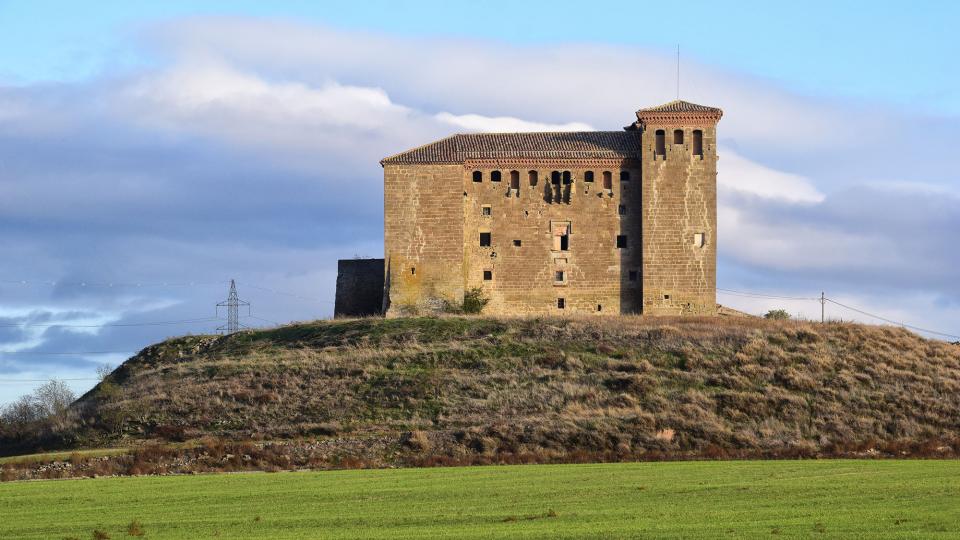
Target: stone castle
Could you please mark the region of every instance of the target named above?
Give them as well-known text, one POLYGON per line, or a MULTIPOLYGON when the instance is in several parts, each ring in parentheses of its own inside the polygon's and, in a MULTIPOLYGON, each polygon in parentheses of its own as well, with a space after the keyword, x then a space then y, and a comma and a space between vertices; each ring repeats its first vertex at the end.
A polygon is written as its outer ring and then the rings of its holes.
POLYGON ((462 302, 465 292, 478 288, 489 302, 482 312, 497 315, 535 315, 577 313, 675 315, 715 313, 717 223, 716 200, 716 126, 723 113, 720 109, 678 101, 636 111, 636 120, 620 131, 458 134, 384 159, 384 259, 340 261, 336 315, 359 315, 382 312, 389 316, 436 311, 462 302))

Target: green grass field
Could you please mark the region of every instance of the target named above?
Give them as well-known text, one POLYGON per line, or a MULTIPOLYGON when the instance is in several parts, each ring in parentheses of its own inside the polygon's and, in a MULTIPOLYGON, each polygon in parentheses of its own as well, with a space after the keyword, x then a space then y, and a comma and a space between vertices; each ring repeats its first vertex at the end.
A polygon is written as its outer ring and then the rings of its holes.
POLYGON ((115 539, 128 537, 127 524, 137 519, 147 538, 509 538, 707 538, 712 537, 849 538, 957 538, 960 534, 960 461, 786 461, 694 462, 371 470, 122 478, 0 483, 0 539, 92 538, 96 528, 115 539))

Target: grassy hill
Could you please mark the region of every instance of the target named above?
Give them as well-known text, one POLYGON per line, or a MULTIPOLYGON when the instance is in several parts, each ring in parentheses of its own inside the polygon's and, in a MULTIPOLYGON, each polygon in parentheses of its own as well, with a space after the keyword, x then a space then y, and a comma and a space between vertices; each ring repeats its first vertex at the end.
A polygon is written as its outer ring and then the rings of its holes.
POLYGON ((506 319, 452 317, 448 318, 370 319, 315 322, 222 337, 192 336, 169 340, 141 351, 75 404, 76 425, 60 434, 63 448, 114 446, 138 448, 130 455, 76 458, 72 471, 44 475, 229 469, 647 460, 701 457, 956 456, 960 451, 960 346, 924 339, 903 329, 840 323, 817 324, 744 318, 654 319, 637 317, 506 319))

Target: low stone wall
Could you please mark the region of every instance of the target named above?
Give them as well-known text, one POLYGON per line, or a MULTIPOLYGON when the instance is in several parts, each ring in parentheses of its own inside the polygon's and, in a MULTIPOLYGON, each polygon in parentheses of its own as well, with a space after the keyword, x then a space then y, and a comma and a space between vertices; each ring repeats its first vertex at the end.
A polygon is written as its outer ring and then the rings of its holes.
POLYGON ((384 278, 384 259, 349 259, 338 261, 338 274, 337 278, 334 317, 356 317, 382 314, 383 302, 384 278))

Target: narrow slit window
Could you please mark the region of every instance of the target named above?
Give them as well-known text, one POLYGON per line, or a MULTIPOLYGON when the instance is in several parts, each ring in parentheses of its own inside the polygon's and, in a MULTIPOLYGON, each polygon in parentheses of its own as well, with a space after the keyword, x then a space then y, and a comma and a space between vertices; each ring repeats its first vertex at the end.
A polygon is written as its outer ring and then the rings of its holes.
POLYGON ((472 176, 473 183, 474 182, 482 182, 482 178, 483 176, 481 171, 477 170, 478 171, 473 171, 472 176))
POLYGON ((684 140, 684 134, 683 130, 679 129, 678 129, 674 131, 673 136, 673 143, 676 144, 683 144, 684 140))
POLYGON ((655 156, 665 156, 666 152, 665 141, 665 134, 664 130, 656 130, 655 135, 655 156))
POLYGON ((693 155, 703 158, 703 134, 702 130, 693 130, 693 138, 692 151, 693 155))
POLYGON ((621 171, 620 174, 620 181, 623 182, 629 182, 631 178, 630 172, 628 171, 621 171))
POLYGON ((594 172, 592 171, 586 171, 584 174, 584 182, 590 183, 594 182, 594 172))
POLYGON ((609 171, 604 171, 603 176, 603 189, 608 190, 612 190, 612 173, 609 171))
POLYGON ((602 312, 602 310, 603 308, 601 304, 598 304, 597 307, 597 312, 602 312))
POLYGON ((560 309, 565 309, 565 299, 563 298, 558 298, 557 301, 557 308, 560 309))
POLYGON ((532 171, 528 171, 528 180, 529 184, 531 187, 535 187, 538 183, 538 172, 534 170, 530 170, 532 171))
POLYGON ((415 275, 416 273, 416 269, 415 267, 411 267, 411 275, 415 275))
POLYGON ((490 175, 492 183, 493 182, 500 182, 501 180, 501 172, 499 171, 492 171, 490 175))
POLYGON ((492 270, 484 270, 483 273, 483 279, 484 281, 488 281, 492 280, 492 270))
POLYGON ((479 243, 480 247, 491 247, 491 232, 480 232, 479 235, 479 243))
POLYGON ((627 211, 627 207, 624 205, 619 205, 618 210, 619 215, 626 215, 627 211))
POLYGON ((555 281, 558 283, 563 283, 565 280, 565 272, 563 271, 556 271, 555 274, 555 281))
POLYGON ((627 236, 625 235, 618 235, 616 238, 616 247, 624 249, 628 247, 628 243, 627 236))

